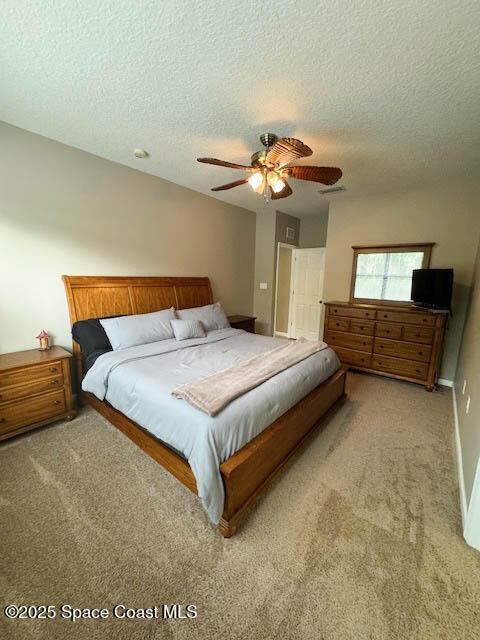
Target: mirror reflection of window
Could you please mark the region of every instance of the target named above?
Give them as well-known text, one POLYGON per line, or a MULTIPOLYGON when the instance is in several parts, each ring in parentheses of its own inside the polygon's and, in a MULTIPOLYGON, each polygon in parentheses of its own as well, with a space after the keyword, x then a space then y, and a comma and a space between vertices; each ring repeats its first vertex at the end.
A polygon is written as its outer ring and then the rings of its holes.
POLYGON ((414 269, 429 267, 431 245, 411 245, 403 247, 354 247, 354 269, 352 275, 352 301, 370 301, 401 302, 408 303, 411 299, 412 274, 414 269))

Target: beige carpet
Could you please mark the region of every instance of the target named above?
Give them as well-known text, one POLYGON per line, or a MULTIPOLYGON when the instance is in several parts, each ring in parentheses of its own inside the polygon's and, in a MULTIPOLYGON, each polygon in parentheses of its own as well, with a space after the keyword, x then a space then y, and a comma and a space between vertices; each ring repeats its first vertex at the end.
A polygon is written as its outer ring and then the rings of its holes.
POLYGON ((136 639, 185 638, 346 640, 350 639, 435 640, 479 638, 480 555, 465 545, 461 536, 452 424, 451 393, 447 389, 431 395, 415 385, 358 374, 349 376, 349 400, 329 422, 324 431, 315 436, 257 504, 236 537, 224 541, 209 524, 195 497, 92 410, 84 410, 73 423, 60 423, 3 444, 0 448, 1 577, 0 588, 5 603, 70 604, 79 607, 124 605, 149 608, 164 603, 196 604, 198 619, 173 621, 122 621, 8 620, 0 613, 1 639, 136 639))

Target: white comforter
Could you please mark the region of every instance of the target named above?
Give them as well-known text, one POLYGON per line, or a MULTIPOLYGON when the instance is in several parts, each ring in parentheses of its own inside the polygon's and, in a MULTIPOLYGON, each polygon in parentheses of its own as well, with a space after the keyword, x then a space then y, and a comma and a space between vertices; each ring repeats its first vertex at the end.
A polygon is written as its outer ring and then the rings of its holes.
POLYGON ((103 399, 164 442, 183 453, 189 463, 197 483, 198 494, 212 522, 218 524, 223 511, 224 491, 219 468, 220 464, 240 449, 323 381, 335 372, 341 364, 331 348, 324 349, 275 376, 232 402, 215 417, 211 417, 170 394, 174 388, 206 377, 253 356, 270 350, 282 344, 284 340, 255 335, 231 328, 209 332, 206 338, 192 339, 179 342, 172 339, 110 352, 100 356, 84 378, 81 388, 103 399))

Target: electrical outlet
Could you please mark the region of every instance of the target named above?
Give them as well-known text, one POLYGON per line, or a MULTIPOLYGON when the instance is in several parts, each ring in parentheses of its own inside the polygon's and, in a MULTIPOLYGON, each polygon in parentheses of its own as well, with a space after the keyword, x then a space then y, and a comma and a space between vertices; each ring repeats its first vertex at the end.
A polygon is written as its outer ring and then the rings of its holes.
POLYGON ((463 382, 462 391, 462 395, 466 394, 465 393, 467 382, 466 378, 463 382))
POLYGON ((467 397, 467 401, 465 409, 465 412, 468 416, 470 406, 470 402, 471 398, 470 395, 467 397))
POLYGON ((259 287, 262 290, 267 290, 268 288, 268 283, 264 282, 260 282, 259 287))

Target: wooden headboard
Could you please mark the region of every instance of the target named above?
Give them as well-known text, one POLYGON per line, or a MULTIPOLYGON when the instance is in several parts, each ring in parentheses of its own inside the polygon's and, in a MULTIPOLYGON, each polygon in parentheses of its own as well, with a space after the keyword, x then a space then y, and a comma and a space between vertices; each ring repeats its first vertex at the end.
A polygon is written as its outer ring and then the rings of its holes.
MULTIPOLYGON (((158 277, 136 276, 69 276, 62 276, 65 286, 71 324, 79 320, 116 315, 125 315, 146 313, 173 307, 180 309, 200 306, 213 303, 212 291, 209 278, 205 277, 158 277)), ((73 347, 74 356, 79 364, 81 360, 80 346, 74 342, 73 347)))

